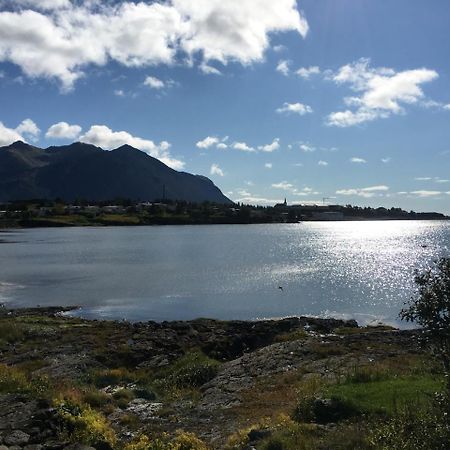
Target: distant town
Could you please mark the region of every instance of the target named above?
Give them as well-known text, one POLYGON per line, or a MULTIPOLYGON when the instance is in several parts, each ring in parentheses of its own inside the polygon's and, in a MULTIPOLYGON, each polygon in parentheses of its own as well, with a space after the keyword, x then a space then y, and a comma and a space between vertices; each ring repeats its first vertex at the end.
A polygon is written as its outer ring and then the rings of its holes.
POLYGON ((376 208, 347 205, 290 205, 286 202, 270 206, 255 206, 238 203, 225 205, 211 202, 195 203, 166 200, 150 202, 136 202, 121 199, 108 202, 95 202, 77 201, 69 204, 59 200, 51 201, 43 200, 19 201, 0 204, 0 228, 76 226, 141 225, 233 224, 272 223, 296 223, 306 221, 407 220, 448 220, 450 217, 436 212, 423 212, 405 211, 399 208, 376 208))

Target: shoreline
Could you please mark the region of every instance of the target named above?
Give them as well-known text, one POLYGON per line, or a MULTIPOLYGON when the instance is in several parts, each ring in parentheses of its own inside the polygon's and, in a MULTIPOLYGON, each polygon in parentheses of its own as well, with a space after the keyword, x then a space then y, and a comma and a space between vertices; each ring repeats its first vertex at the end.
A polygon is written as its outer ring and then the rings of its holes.
MULTIPOLYGON (((326 390, 357 370, 386 371, 393 383, 408 383, 409 389, 417 390, 417 383, 427 382, 435 391, 438 382, 433 378, 431 357, 417 346, 418 330, 400 330, 385 326, 361 327, 353 320, 294 317, 277 320, 251 321, 224 321, 208 319, 164 322, 136 322, 80 319, 66 316, 65 312, 73 310, 74 306, 10 309, 0 308, 0 425, 0 445, 10 445, 18 436, 20 449, 30 444, 42 445, 41 450, 67 450, 74 439, 70 434, 73 421, 82 416, 70 416, 72 405, 102 423, 102 433, 77 435, 76 440, 97 449, 122 450, 127 443, 143 434, 175 441, 180 434, 204 442, 202 449, 247 448, 225 446, 239 434, 247 443, 255 438, 251 430, 264 431, 254 444, 258 450, 267 438, 283 429, 278 417, 291 417, 296 405, 299 389, 309 385, 312 376, 326 390), (34 417, 46 417, 37 424, 34 417), (425 373, 417 380, 418 373, 425 373)), ((320 426, 320 436, 329 436, 331 442, 350 425, 346 422, 320 426)), ((365 430, 367 411, 354 418, 357 430, 365 430)))

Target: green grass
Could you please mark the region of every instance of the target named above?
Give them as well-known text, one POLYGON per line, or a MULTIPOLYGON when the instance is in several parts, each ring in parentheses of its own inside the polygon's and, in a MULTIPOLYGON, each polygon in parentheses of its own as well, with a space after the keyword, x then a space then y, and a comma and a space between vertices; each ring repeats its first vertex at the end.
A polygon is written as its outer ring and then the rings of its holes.
POLYGON ((444 388, 444 382, 443 378, 436 378, 429 375, 423 375, 421 376, 406 376, 388 379, 365 382, 347 382, 329 386, 325 391, 324 395, 327 397, 336 398, 353 404, 357 409, 363 413, 381 413, 394 414, 405 405, 414 403, 420 406, 426 405, 430 403, 435 392, 441 392, 444 388))

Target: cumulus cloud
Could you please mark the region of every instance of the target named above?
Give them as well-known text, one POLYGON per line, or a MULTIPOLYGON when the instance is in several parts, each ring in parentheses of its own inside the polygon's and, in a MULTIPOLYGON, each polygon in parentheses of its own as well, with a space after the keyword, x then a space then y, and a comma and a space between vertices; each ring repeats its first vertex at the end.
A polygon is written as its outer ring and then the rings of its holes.
POLYGON ((352 157, 351 159, 350 157, 350 162, 360 164, 365 164, 367 161, 365 159, 358 157, 352 157))
POLYGON ((264 152, 272 152, 279 149, 280 148, 280 144, 279 143, 280 139, 279 138, 275 138, 272 142, 272 143, 260 146, 258 146, 258 150, 260 150, 264 152))
POLYGON ((99 146, 106 150, 111 150, 126 144, 134 147, 163 162, 163 163, 176 170, 180 170, 184 168, 185 162, 172 158, 169 151, 170 145, 167 141, 163 141, 156 145, 153 141, 133 136, 129 133, 125 131, 114 131, 103 125, 94 125, 82 136, 80 137, 80 141, 99 146))
POLYGON ((1 121, 0 124, 0 146, 4 146, 9 145, 14 142, 19 140, 23 140, 23 137, 15 130, 17 129, 13 129, 6 127, 1 121))
POLYGON ((35 122, 30 119, 25 119, 16 129, 17 132, 22 135, 26 135, 33 140, 37 138, 40 134, 40 130, 35 123, 35 122))
POLYGON ((336 195, 353 196, 358 196, 366 198, 369 198, 377 196, 382 196, 384 192, 388 191, 390 187, 383 185, 376 185, 378 186, 373 186, 362 188, 341 189, 336 191, 336 195))
POLYGON ((298 114, 302 116, 303 115, 313 112, 312 108, 308 105, 307 105, 300 103, 289 103, 285 102, 282 107, 276 109, 276 112, 280 114, 298 114))
POLYGON ((450 110, 450 102, 449 104, 446 104, 442 107, 446 110, 450 110))
POLYGON ((156 77, 151 76, 147 76, 143 84, 146 86, 151 87, 149 88, 158 90, 162 89, 166 86, 164 82, 156 77))
POLYGON ((210 172, 211 175, 217 175, 221 177, 225 176, 223 171, 219 166, 219 165, 214 163, 214 164, 211 165, 210 172))
POLYGON ((310 75, 320 74, 320 68, 317 66, 312 66, 308 67, 303 67, 298 69, 295 73, 299 76, 304 79, 308 79, 312 76, 310 75))
POLYGON ((273 164, 271 163, 266 163, 265 162, 264 167, 268 169, 272 169, 273 168, 273 164))
POLYGON ((15 128, 9 128, 5 126, 1 121, 0 124, 0 146, 9 145, 18 140, 25 141, 28 139, 32 141, 36 140, 40 133, 40 130, 34 122, 30 119, 25 119, 15 128))
POLYGON ((289 68, 290 61, 288 60, 280 60, 277 65, 276 70, 285 76, 288 76, 290 71, 289 68))
POLYGON ((81 134, 82 128, 78 125, 71 125, 66 122, 60 122, 51 126, 46 133, 45 138, 64 139, 75 139, 81 134))
POLYGON ((319 160, 318 163, 319 166, 327 166, 329 165, 327 161, 321 160, 319 160))
POLYGON ((199 61, 200 69, 207 73, 217 73, 207 64, 213 60, 225 65, 232 61, 245 65, 263 60, 264 54, 270 44, 270 34, 294 30, 304 37, 308 31, 307 21, 298 10, 296 0, 279 0, 275 2, 263 0, 170 0, 151 2, 107 2, 89 1, 72 3, 67 0, 19 0, 12 11, 0 11, 0 61, 7 61, 19 66, 27 76, 58 79, 65 90, 70 90, 89 65, 103 66, 112 60, 127 67, 141 67, 185 61, 192 65, 193 61, 199 61))
POLYGON ((16 5, 26 7, 28 7, 39 10, 54 10, 58 9, 67 8, 71 6, 70 0, 15 0, 16 5))
POLYGON ((354 108, 343 111, 334 112, 329 115, 327 121, 328 125, 342 127, 347 127, 382 118, 386 118, 393 114, 400 114, 405 112, 405 105, 416 104, 425 97, 421 88, 422 84, 435 80, 439 76, 436 71, 423 68, 398 72, 390 68, 381 67, 377 68, 370 67, 370 59, 361 59, 353 63, 343 66, 335 73, 330 75, 329 79, 340 85, 348 85, 352 91, 359 95, 344 98, 346 106, 354 108))
POLYGON ((207 136, 206 138, 196 143, 196 147, 200 148, 201 149, 207 149, 216 144, 219 143, 219 139, 216 137, 207 136))
POLYGON ((386 164, 390 162, 391 160, 391 158, 389 157, 384 157, 386 158, 382 158, 381 161, 382 163, 386 164))
POLYGON ((246 152, 255 152, 255 149, 244 142, 235 142, 232 144, 232 148, 238 150, 246 152))

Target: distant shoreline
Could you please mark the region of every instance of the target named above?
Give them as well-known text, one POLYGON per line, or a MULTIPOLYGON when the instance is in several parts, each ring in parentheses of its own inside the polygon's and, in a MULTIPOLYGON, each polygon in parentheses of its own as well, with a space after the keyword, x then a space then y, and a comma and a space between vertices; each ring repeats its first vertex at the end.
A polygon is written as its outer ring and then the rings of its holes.
MULTIPOLYGON (((362 217, 356 217, 352 218, 346 218, 337 220, 317 219, 306 219, 298 221, 289 222, 251 221, 247 222, 241 221, 212 221, 206 222, 167 220, 159 220, 147 223, 130 220, 117 220, 82 222, 75 221, 71 222, 66 220, 62 221, 54 220, 33 220, 0 222, 0 231, 19 229, 50 228, 73 228, 77 227, 88 228, 99 227, 97 228, 108 227, 127 227, 134 226, 138 227, 153 226, 186 226, 209 225, 247 225, 270 224, 276 225, 282 224, 321 223, 360 222, 405 221, 415 221, 446 222, 450 220, 450 217, 440 218, 403 218, 399 217, 395 218, 387 217, 368 218, 362 217)), ((8 242, 0 239, 0 244, 8 242)))

